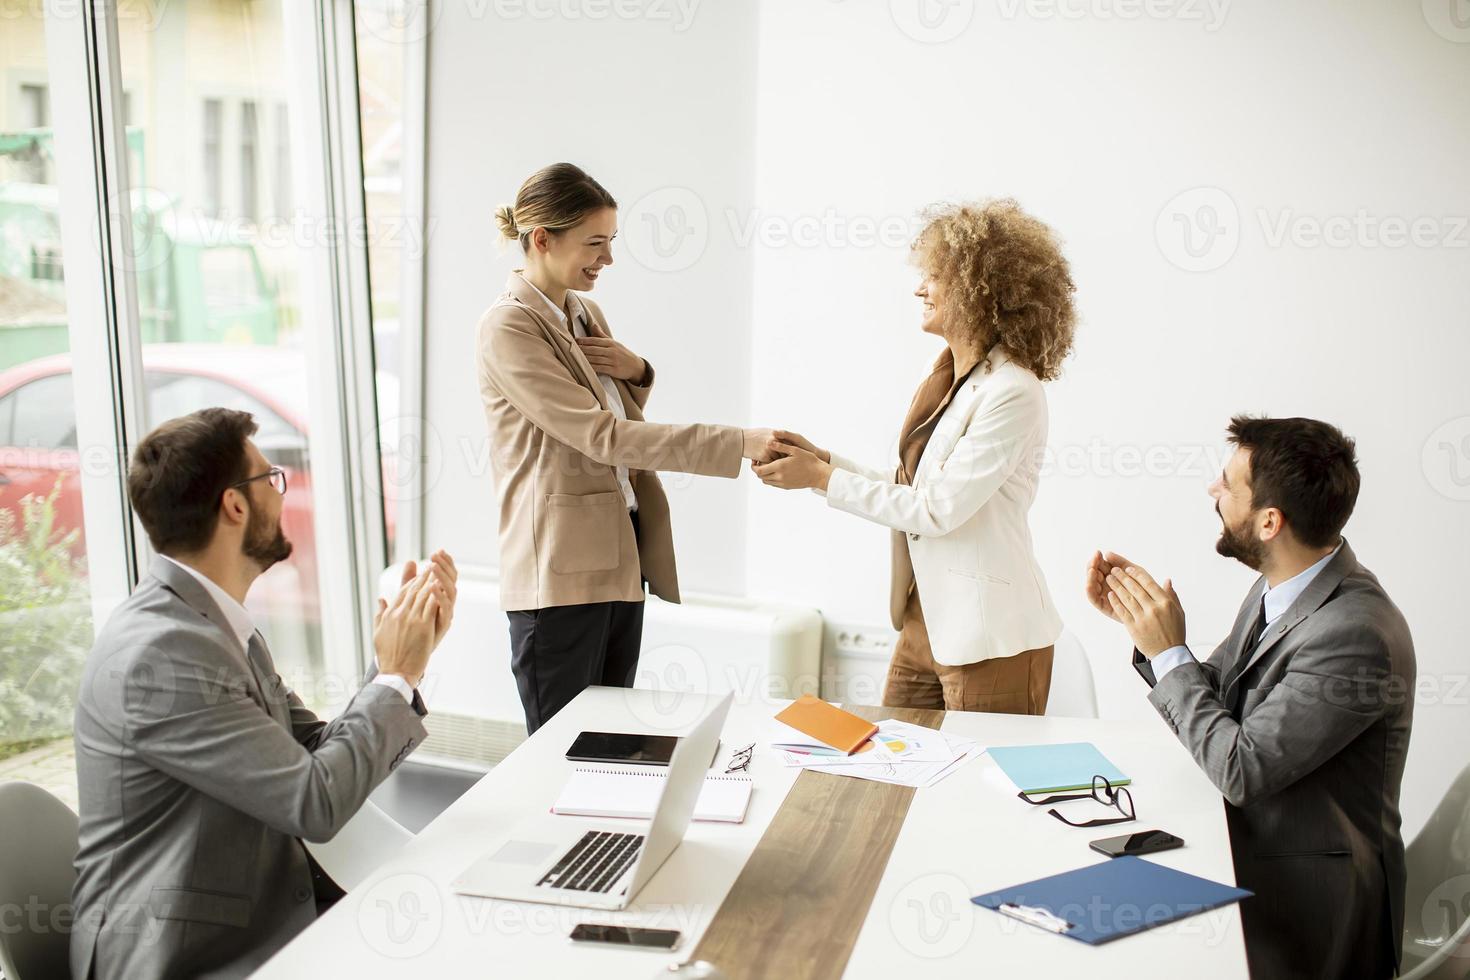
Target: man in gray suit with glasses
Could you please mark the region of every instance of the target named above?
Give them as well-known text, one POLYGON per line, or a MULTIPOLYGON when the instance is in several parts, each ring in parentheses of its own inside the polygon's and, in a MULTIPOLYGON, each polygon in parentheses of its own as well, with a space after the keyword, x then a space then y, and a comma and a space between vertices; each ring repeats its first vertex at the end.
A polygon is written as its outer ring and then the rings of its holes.
POLYGON ((1256 893, 1241 906, 1248 962, 1255 980, 1283 978, 1380 978, 1394 976, 1400 959, 1406 870, 1398 801, 1412 723, 1415 658, 1408 625, 1375 576, 1361 565, 1341 534, 1355 504, 1360 483, 1353 442, 1331 425, 1312 420, 1236 417, 1228 428, 1235 451, 1211 491, 1223 528, 1216 550, 1260 572, 1226 640, 1202 663, 1185 646, 1185 615, 1169 579, 1160 584, 1140 566, 1114 553, 1093 555, 1086 591, 1093 605, 1125 626, 1135 644, 1134 665, 1152 688, 1149 700, 1224 796, 1238 883, 1256 893))
POLYGON ((437 552, 422 573, 411 565, 392 604, 380 600, 373 629, 378 672, 331 722, 320 721, 283 682, 243 603, 253 580, 292 552, 279 524, 287 481, 251 441, 257 425, 246 412, 214 408, 166 422, 139 443, 128 472, 129 497, 158 555, 144 580, 101 629, 85 667, 74 720, 81 814, 70 967, 76 978, 239 977, 247 975, 316 918, 319 904, 342 894, 313 864, 301 841, 328 841, 347 823, 373 790, 425 737, 417 685, 452 618, 458 576, 449 555, 437 552))

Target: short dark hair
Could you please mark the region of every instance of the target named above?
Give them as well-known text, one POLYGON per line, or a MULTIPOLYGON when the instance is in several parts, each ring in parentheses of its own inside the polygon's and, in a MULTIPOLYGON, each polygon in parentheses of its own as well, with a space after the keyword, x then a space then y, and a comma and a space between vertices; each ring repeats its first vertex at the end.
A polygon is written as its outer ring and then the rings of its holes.
POLYGON ((220 408, 206 408, 161 424, 141 441, 132 456, 128 474, 128 496, 156 551, 165 555, 188 554, 200 551, 210 543, 216 527, 221 497, 225 490, 249 476, 246 442, 257 430, 257 424, 249 412, 220 408))
POLYGON ((1303 418, 1276 419, 1236 415, 1228 428, 1230 443, 1250 451, 1249 467, 1253 508, 1279 508, 1296 537, 1309 548, 1335 545, 1355 506, 1360 486, 1354 441, 1337 428, 1325 422, 1303 418))

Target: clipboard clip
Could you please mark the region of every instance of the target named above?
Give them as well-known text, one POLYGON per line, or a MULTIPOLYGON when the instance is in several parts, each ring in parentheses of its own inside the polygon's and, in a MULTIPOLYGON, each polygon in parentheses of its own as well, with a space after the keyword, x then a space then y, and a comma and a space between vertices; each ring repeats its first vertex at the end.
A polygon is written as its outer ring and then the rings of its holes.
POLYGON ((1005 902, 997 905, 997 911, 1020 921, 1063 935, 1073 928, 1073 924, 1042 907, 1005 902))

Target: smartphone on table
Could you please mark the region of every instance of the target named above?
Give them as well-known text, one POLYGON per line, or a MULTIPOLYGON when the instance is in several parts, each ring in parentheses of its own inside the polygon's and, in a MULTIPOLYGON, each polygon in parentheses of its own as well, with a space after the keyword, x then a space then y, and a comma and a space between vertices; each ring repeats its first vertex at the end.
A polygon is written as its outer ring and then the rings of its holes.
POLYGON ((676 930, 658 929, 590 923, 577 924, 569 936, 573 942, 597 943, 664 950, 676 950, 682 934, 676 930))
POLYGON ((1127 855, 1138 856, 1182 847, 1184 843, 1182 839, 1161 830, 1148 830, 1089 842, 1092 849, 1113 858, 1127 855))

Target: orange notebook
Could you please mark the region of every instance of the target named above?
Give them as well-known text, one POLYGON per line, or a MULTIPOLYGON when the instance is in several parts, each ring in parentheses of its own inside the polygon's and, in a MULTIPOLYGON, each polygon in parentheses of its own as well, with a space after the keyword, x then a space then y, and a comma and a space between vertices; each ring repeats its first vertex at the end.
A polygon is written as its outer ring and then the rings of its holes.
POLYGON ((849 755, 853 754, 879 730, 877 725, 811 695, 804 695, 776 715, 778 721, 819 741, 849 755))

